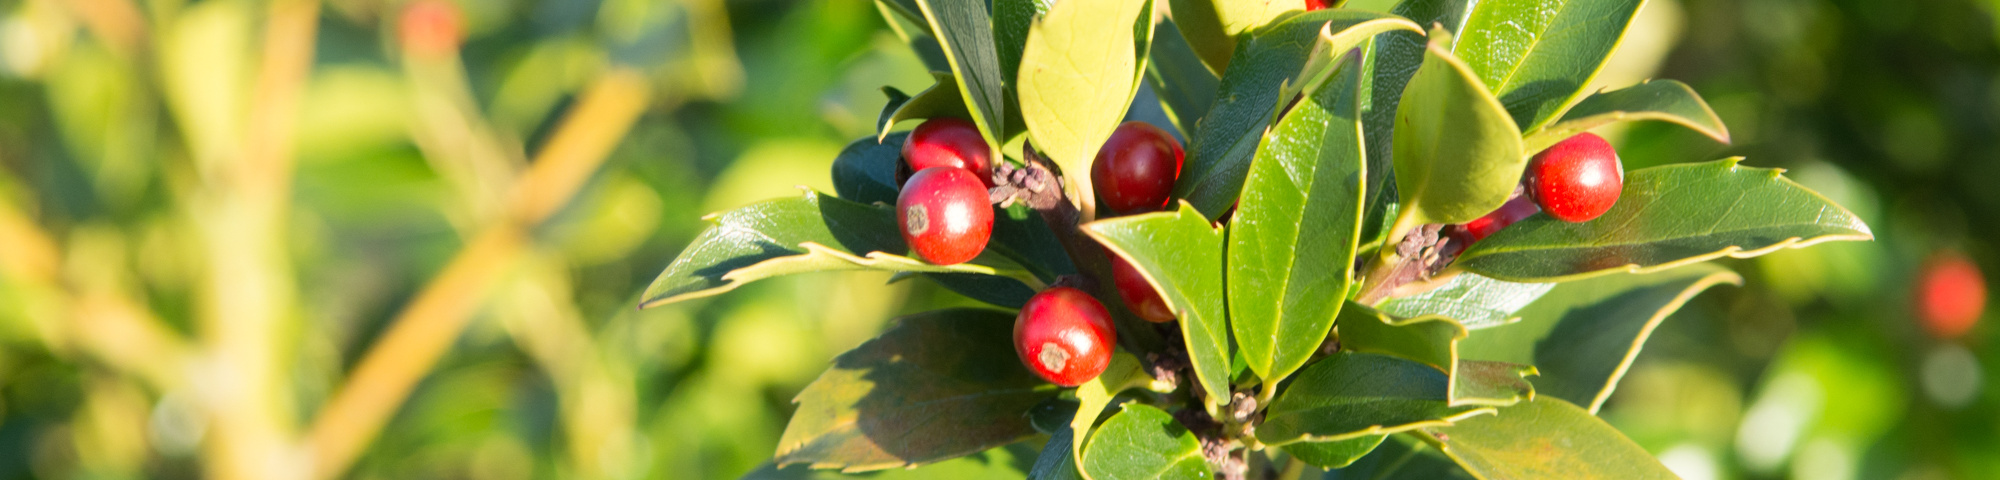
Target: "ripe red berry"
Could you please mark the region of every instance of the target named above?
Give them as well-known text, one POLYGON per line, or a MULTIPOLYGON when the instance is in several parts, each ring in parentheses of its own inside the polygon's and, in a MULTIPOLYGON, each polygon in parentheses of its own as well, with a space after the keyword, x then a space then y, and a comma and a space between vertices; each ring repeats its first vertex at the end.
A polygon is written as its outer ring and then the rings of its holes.
POLYGON ((1025 304, 1017 317, 1013 338, 1020 360, 1032 371, 1053 383, 1064 386, 1076 386, 1095 378, 1107 368, 1116 340, 1116 333, 1106 308, 1093 297, 1077 289, 1066 287, 1053 287, 1036 294, 1025 304))
POLYGON ((993 220, 993 213, 986 189, 971 173, 958 168, 934 167, 917 172, 907 181, 899 194, 896 209, 903 237, 918 255, 934 264, 945 265, 961 263, 972 259, 984 250, 990 236, 993 220))
POLYGON ((1172 322, 1175 318, 1166 302, 1137 269, 1123 258, 1107 250, 1106 253, 1113 263, 1113 279, 1121 297, 1128 308, 1145 320, 1156 323, 1172 322))
POLYGON ((1165 204, 1183 165, 1185 155, 1181 145, 1167 132, 1148 123, 1131 121, 1117 127, 1095 158, 1091 174, 1092 181, 1105 206, 1114 212, 1126 213, 1161 210, 1165 204))
POLYGON ((941 117, 926 120, 909 134, 902 148, 902 156, 912 171, 919 171, 934 167, 952 167, 966 170, 974 175, 986 186, 992 187, 990 148, 973 122, 957 118, 941 117))
POLYGON ((1305 0, 1305 10, 1310 11, 1319 10, 1327 8, 1325 0, 1305 0))
POLYGON ((1581 222, 1593 219, 1608 211, 1617 201, 1623 185, 1623 169, 1615 151, 1608 142, 1596 135, 1586 132, 1570 137, 1535 155, 1528 165, 1524 181, 1529 195, 1540 208, 1555 218, 1570 222, 1581 222))
POLYGON ((422 57, 442 57, 455 55, 461 35, 460 14, 455 6, 445 0, 418 0, 408 4, 403 10, 399 22, 399 35, 406 52, 422 57))
POLYGON ((1961 337, 1972 329, 1983 312, 1986 298, 1986 287, 1983 276, 1977 266, 1961 255, 1947 252, 1938 254, 1924 264, 1919 273, 1915 294, 1918 316, 1926 330, 1935 338, 1950 339, 1961 337))

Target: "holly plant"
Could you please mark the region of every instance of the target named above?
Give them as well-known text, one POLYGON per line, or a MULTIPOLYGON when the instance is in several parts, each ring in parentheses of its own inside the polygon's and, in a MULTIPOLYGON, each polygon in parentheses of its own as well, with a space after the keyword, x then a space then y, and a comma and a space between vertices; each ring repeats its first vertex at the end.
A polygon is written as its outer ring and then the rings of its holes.
POLYGON ((1624 171, 1613 145, 1587 131, 1615 122, 1664 120, 1728 143, 1728 130, 1694 90, 1670 79, 1587 93, 1644 0, 1403 0, 1387 13, 1343 8, 1339 0, 876 0, 888 24, 935 70, 935 85, 911 96, 890 87, 875 136, 855 140, 832 161, 833 193, 811 191, 708 216, 712 224, 650 285, 646 307, 706 296, 777 275, 839 270, 889 271, 894 282, 918 276, 992 307, 939 310, 901 318, 879 336, 846 353, 800 393, 771 468, 798 464, 850 473, 915 467, 929 478, 1006 475, 1093 479, 1297 476, 1309 466, 1364 478, 1671 478, 1663 465, 1596 416, 1654 327, 1704 288, 1742 279, 1710 260, 1873 236, 1856 215, 1770 169, 1745 166, 1740 158, 1624 171), (1135 101, 1167 113, 1158 124, 1125 121, 1135 101))

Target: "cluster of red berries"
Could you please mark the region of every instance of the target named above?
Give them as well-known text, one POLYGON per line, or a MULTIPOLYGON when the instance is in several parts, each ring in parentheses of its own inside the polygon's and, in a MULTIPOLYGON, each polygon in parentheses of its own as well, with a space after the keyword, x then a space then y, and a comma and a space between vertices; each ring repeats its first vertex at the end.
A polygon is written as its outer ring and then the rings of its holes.
MULTIPOLYGON (((989 241, 994 217, 987 190, 994 186, 990 146, 971 122, 954 118, 935 118, 920 124, 902 146, 902 158, 912 172, 899 193, 896 208, 901 233, 916 255, 931 263, 943 265, 962 263, 978 256, 989 241)), ((1108 310, 1092 296, 1075 288, 1056 286, 1035 294, 1023 307, 1015 322, 1014 343, 1023 364, 1040 376, 1062 386, 1077 386, 1099 375, 1107 368, 1117 337, 1108 310)), ((1185 159, 1180 142, 1162 129, 1140 122, 1127 122, 1116 129, 1097 156, 1090 175, 1106 211, 1125 214, 1163 210, 1185 159)), ((1138 270, 1114 253, 1106 251, 1114 266, 1114 283, 1130 309, 1151 322, 1169 322, 1175 318, 1164 301, 1138 270)))
POLYGON ((1559 220, 1570 222, 1585 222, 1601 216, 1616 203, 1623 188, 1623 167, 1615 151, 1609 143, 1599 136, 1586 132, 1568 138, 1535 155, 1528 165, 1517 194, 1493 212, 1452 229, 1451 233, 1461 247, 1484 238, 1537 212, 1544 212, 1559 220))

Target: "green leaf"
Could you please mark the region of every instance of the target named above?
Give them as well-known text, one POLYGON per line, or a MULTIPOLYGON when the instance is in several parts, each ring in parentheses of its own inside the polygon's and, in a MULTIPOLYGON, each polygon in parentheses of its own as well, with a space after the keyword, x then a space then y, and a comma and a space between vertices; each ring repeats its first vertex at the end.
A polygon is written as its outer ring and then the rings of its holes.
POLYGON ((867 137, 857 139, 844 148, 834 160, 831 175, 837 197, 842 199, 864 204, 894 205, 901 189, 895 175, 901 159, 900 151, 908 133, 896 133, 880 139, 867 137))
POLYGON ((1556 398, 1542 397, 1535 400, 1500 409, 1498 414, 1469 419, 1452 426, 1428 429, 1447 455, 1479 478, 1534 479, 1674 479, 1678 478, 1647 452, 1608 424, 1580 408, 1556 398))
POLYGON ((1092 478, 1100 480, 1140 479, 1207 479, 1213 473, 1202 454, 1198 439, 1169 414, 1155 407, 1134 402, 1125 404, 1121 412, 1108 419, 1092 437, 1083 455, 1083 468, 1092 478))
POLYGON ((944 117, 961 118, 971 118, 972 116, 960 94, 959 84, 950 73, 933 72, 934 84, 929 88, 919 93, 900 104, 886 119, 878 122, 878 139, 886 139, 896 124, 909 120, 915 120, 944 117))
POLYGON ((1303 10, 1303 3, 1284 0, 1169 0, 1173 16, 1181 25, 1181 33, 1212 72, 1224 72, 1232 61, 1231 53, 1237 48, 1238 37, 1257 28, 1264 27, 1288 12, 1303 10))
POLYGON ((1420 438, 1428 435, 1414 431, 1391 436, 1370 453, 1348 466, 1328 471, 1320 480, 1475 480, 1472 476, 1446 456, 1420 438))
POLYGON ((1080 480, 1084 478, 1078 467, 1078 463, 1072 453, 1075 431, 1067 425, 1050 434, 1050 438, 1025 478, 1032 480, 1080 480))
POLYGON ((1503 325, 1518 320, 1517 311, 1547 293, 1555 285, 1550 283, 1521 283, 1501 281, 1471 273, 1458 273, 1433 289, 1410 296, 1389 299, 1377 307, 1380 311, 1397 317, 1410 318, 1432 315, 1438 315, 1458 320, 1467 330, 1476 330, 1503 325))
POLYGON ((1194 132, 1197 121, 1205 116, 1215 100, 1219 80, 1215 74, 1208 70, 1180 34, 1175 23, 1170 20, 1161 23, 1159 27, 1162 31, 1156 35, 1149 56, 1148 78, 1157 94, 1161 99, 1166 113, 1185 138, 1194 132))
POLYGON ((1503 104, 1515 123, 1527 130, 1537 129, 1560 113, 1594 79, 1612 53, 1644 0, 1483 0, 1477 3, 1460 34, 1462 45, 1478 46, 1457 51, 1469 67, 1503 104))
POLYGON ((1070 422, 1074 419, 1080 404, 1077 400, 1057 397, 1045 400, 1031 409, 1028 414, 1032 425, 1036 431, 1046 434, 1053 435, 1068 427, 1070 422))
POLYGON ((951 70, 949 61, 944 53, 940 44, 931 30, 914 0, 876 0, 875 4, 887 24, 905 44, 909 45, 928 70, 934 72, 947 72, 951 70))
POLYGON ((1424 62, 1411 79, 1399 102, 1394 140, 1393 161, 1401 204, 1398 219, 1387 238, 1389 242, 1399 241, 1405 232, 1421 224, 1454 224, 1472 221, 1502 205, 1513 191, 1526 165, 1526 157, 1520 154, 1520 136, 1515 125, 1498 102, 1464 64, 1447 50, 1451 36, 1440 28, 1431 31, 1424 62))
POLYGON ((1274 382, 1285 378, 1317 351, 1332 326, 1350 286, 1363 199, 1363 151, 1357 94, 1361 88, 1357 54, 1337 74, 1284 117, 1265 139, 1249 169, 1240 208, 1231 221, 1228 254, 1229 319, 1236 341, 1251 369, 1263 379, 1274 382))
POLYGON ((973 480, 1013 480, 1021 478, 1027 469, 1024 464, 1030 460, 1034 452, 1026 441, 912 469, 896 469, 852 474, 829 470, 814 470, 804 464, 781 468, 772 463, 765 464, 744 476, 742 480, 833 480, 856 479, 891 480, 922 480, 943 478, 973 480))
POLYGON ((1437 315, 1430 315, 1406 319, 1389 316, 1364 305, 1350 302, 1341 312, 1337 327, 1341 348, 1345 350, 1392 355, 1431 366, 1447 374, 1458 361, 1457 343, 1467 337, 1467 330, 1454 319, 1437 315))
MULTIPOLYGON (((1371 194, 1366 208, 1370 219, 1380 219, 1382 222, 1370 222, 1364 237, 1371 241, 1386 234, 1393 219, 1398 196, 1392 179, 1395 175, 1391 160, 1396 116, 1402 94, 1408 82, 1423 63, 1428 42, 1422 32, 1404 31, 1391 31, 1376 36, 1367 53, 1366 62, 1370 75, 1370 92, 1363 114, 1366 137, 1369 180, 1367 189, 1371 194)), ((1406 18, 1419 25, 1441 25, 1448 31, 1456 33, 1470 13, 1472 0, 1404 0, 1396 3, 1391 12, 1406 18)))
POLYGON ((999 149, 1005 109, 1003 86, 1005 82, 994 43, 994 37, 986 0, 916 0, 941 43, 960 91, 964 93, 964 103, 991 149, 993 158, 1000 158, 999 149))
POLYGON ((1466 357, 1536 365, 1542 374, 1535 382, 1539 393, 1578 403, 1593 412, 1600 408, 1637 355, 1652 331, 1667 317, 1695 295, 1712 286, 1722 284, 1741 285, 1742 277, 1724 268, 1707 263, 1646 275, 1619 275, 1559 285, 1546 296, 1521 311, 1522 322, 1482 331, 1461 343, 1461 353, 1466 357))
POLYGON ((915 465, 958 457, 1019 440, 1035 434, 1025 414, 1032 407, 1057 392, 1016 362, 996 360, 1013 358, 1011 312, 957 308, 903 317, 885 333, 836 358, 833 365, 793 400, 799 405, 781 439, 775 462, 780 466, 804 462, 816 468, 837 468, 851 472, 915 465))
POLYGON ((1338 352, 1306 367, 1266 411, 1266 420, 1256 431, 1257 438, 1264 444, 1278 446, 1301 441, 1334 441, 1399 432, 1423 427, 1448 425, 1466 418, 1493 412, 1493 407, 1478 406, 1452 407, 1448 401, 1451 380, 1440 370, 1424 364, 1389 356, 1363 353, 1338 352))
POLYGON ((1565 139, 1598 126, 1618 121, 1657 120, 1682 125, 1726 144, 1731 142, 1731 137, 1722 121, 1697 93, 1685 84, 1671 80, 1653 80, 1622 89, 1592 94, 1567 111, 1559 121, 1528 135, 1524 140, 1524 153, 1531 154, 1541 151, 1565 139))
POLYGON ((1525 399, 1532 399, 1536 394, 1535 386, 1526 378, 1539 375, 1538 369, 1530 365, 1502 362, 1459 359, 1451 374, 1453 381, 1452 404, 1456 406, 1469 405, 1508 406, 1525 399))
MULTIPOLYGON (((1223 270, 1224 232, 1212 225, 1199 213, 1183 202, 1176 212, 1163 212, 1101 220, 1084 225, 1084 232, 1133 265, 1166 301, 1177 318, 1193 369, 1203 389, 1209 392, 1229 392, 1230 349, 1225 308, 1223 270)), ((1225 396, 1211 395, 1206 406, 1213 413, 1225 396)))
MULTIPOLYGON (((1128 353, 1120 351, 1115 353, 1105 371, 1096 378, 1077 387, 1075 394, 1079 402, 1077 411, 1069 426, 1073 432, 1071 447, 1071 458, 1083 458, 1085 442, 1101 414, 1111 403, 1114 396, 1130 388, 1145 387, 1158 391, 1168 390, 1148 376, 1134 357, 1128 353)), ((1093 478, 1086 472, 1083 476, 1087 479, 1093 478)))
POLYGON ((1705 163, 1672 165, 1644 169, 1628 173, 1620 200, 1607 213, 1589 222, 1569 223, 1540 214, 1531 216, 1477 243, 1459 257, 1454 267, 1508 281, 1558 282, 1627 271, 1643 273, 1669 269, 1722 257, 1749 258, 1785 248, 1797 248, 1828 241, 1873 239, 1871 231, 1858 217, 1822 196, 1779 175, 1781 170, 1739 166, 1740 157, 1705 163))
POLYGON ((1040 283, 1033 276, 1002 256, 984 253, 972 263, 941 266, 890 253, 907 251, 890 208, 861 204, 808 191, 803 196, 768 201, 704 217, 715 225, 701 233, 648 288, 641 307, 650 307, 727 292, 750 281, 795 273, 846 270, 992 275, 1008 276, 1022 282, 1040 283))
POLYGON ((1287 85, 1304 86, 1304 80, 1323 76, 1332 63, 1317 63, 1318 71, 1306 70, 1313 52, 1325 52, 1329 60, 1359 45, 1372 35, 1395 30, 1418 31, 1415 24, 1395 15, 1373 12, 1342 10, 1320 10, 1290 17, 1246 35, 1236 47, 1235 60, 1222 76, 1213 106, 1201 120, 1190 138, 1187 163, 1172 196, 1186 199, 1214 220, 1239 198, 1248 168, 1267 128, 1288 98, 1280 98, 1287 85))
POLYGON ((1017 79, 1023 118, 1035 147, 1055 161, 1062 171, 1076 173, 1065 177, 1072 198, 1092 198, 1086 174, 1095 155, 1124 115, 1136 91, 1141 65, 1133 27, 1149 0, 1108 0, 1087 2, 1059 2, 1030 30, 1017 79))
POLYGON ((992 0, 994 37, 1002 76, 1006 79, 1008 85, 1013 85, 1030 30, 1036 19, 1048 13, 1056 2, 1052 0, 992 0))
POLYGON ((1288 444, 1282 447, 1288 453, 1307 464, 1326 469, 1346 467, 1373 451, 1385 441, 1386 435, 1370 435, 1345 440, 1322 442, 1299 442, 1288 444))

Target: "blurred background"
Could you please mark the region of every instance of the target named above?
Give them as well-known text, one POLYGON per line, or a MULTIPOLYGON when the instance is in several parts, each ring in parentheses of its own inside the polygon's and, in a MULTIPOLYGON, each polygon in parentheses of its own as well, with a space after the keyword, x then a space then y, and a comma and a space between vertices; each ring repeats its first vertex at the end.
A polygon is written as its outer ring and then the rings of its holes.
MULTIPOLYGON (((704 225, 699 216, 808 187, 831 192, 828 168, 842 145, 872 132, 885 85, 915 93, 932 80, 868 0, 303 1, 0 0, 0 478, 738 478, 769 460, 797 392, 837 354, 871 337, 895 315, 973 302, 921 281, 887 284, 888 274, 819 274, 753 283, 729 294, 637 312, 637 295, 704 225)), ((1720 145, 1676 126, 1644 124, 1606 130, 1630 169, 1743 155, 1751 166, 1776 167, 1860 214, 1878 234, 1875 243, 1834 243, 1726 263, 1749 281, 1702 294, 1656 332, 1603 415, 1688 479, 2000 479, 2000 388, 1985 384, 2000 367, 1990 318, 1964 300, 1987 292, 1978 274, 2000 266, 2000 31, 2000 2, 1839 0, 1651 0, 1599 83, 1610 88, 1665 77, 1692 84, 1730 125, 1736 144, 1720 145)), ((1355 7, 1386 9, 1387 1, 1354 0, 1355 7)))

